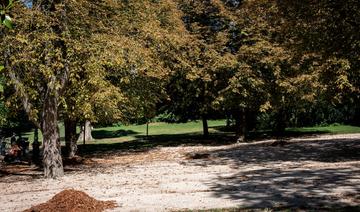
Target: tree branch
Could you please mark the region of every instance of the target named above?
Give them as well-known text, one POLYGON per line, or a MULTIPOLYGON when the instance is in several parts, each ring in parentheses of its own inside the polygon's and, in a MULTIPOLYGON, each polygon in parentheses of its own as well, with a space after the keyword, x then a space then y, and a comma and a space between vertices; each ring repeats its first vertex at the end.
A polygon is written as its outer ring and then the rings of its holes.
POLYGON ((8 71, 8 76, 9 76, 11 80, 17 95, 19 96, 21 101, 22 101, 25 112, 28 114, 29 118, 34 124, 37 128, 40 128, 40 124, 37 120, 32 117, 32 110, 33 106, 30 101, 29 95, 25 90, 23 84, 19 78, 16 74, 15 71, 12 70, 9 63, 9 49, 8 49, 5 54, 5 66, 8 71))
POLYGON ((8 74, 14 86, 16 92, 20 98, 21 102, 22 101, 25 112, 28 114, 29 118, 34 124, 37 128, 40 128, 40 124, 37 120, 32 117, 32 110, 33 106, 30 101, 28 93, 24 91, 23 85, 19 78, 16 75, 14 71, 9 71, 9 74, 8 74))

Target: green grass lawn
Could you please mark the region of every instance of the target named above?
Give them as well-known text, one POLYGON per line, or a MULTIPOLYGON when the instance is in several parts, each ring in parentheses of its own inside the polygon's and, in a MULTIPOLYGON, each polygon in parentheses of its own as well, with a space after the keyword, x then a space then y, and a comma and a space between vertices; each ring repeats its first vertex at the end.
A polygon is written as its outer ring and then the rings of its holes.
MULTIPOLYGON (((125 141, 129 141, 137 139, 137 138, 146 136, 146 125, 123 125, 125 126, 116 127, 98 128, 93 130, 93 137, 98 141, 114 142, 125 141)), ((180 123, 162 123, 164 122, 150 123, 149 126, 149 136, 171 135, 190 134, 202 134, 202 122, 198 121, 192 121, 194 122, 180 123)), ((209 133, 219 132, 214 127, 220 127, 225 125, 225 120, 211 120, 208 122, 209 128, 209 133)))
MULTIPOLYGON (((95 139, 94 143, 101 142, 107 142, 111 143, 115 142, 130 141, 146 135, 146 124, 142 125, 126 125, 115 127, 97 128, 93 129, 92 134, 95 139)), ((149 136, 166 135, 192 134, 202 134, 202 121, 191 121, 193 122, 181 123, 174 123, 174 124, 159 122, 149 124, 149 136)), ((209 132, 213 133, 218 131, 213 127, 220 127, 225 125, 225 120, 211 120, 208 122, 209 128, 209 132)), ((28 138, 31 143, 34 139, 34 131, 23 133, 23 136, 28 138)), ((64 141, 65 133, 64 127, 62 123, 59 123, 60 135, 62 141, 64 141)), ((39 130, 39 140, 42 140, 42 136, 39 130)), ((79 126, 77 132, 80 132, 79 126)))
MULTIPOLYGON (((34 131, 29 131, 31 132, 26 132, 22 133, 22 136, 28 138, 29 141, 32 142, 34 141, 34 131)), ((65 135, 65 131, 63 123, 59 123, 59 128, 61 140, 64 141, 65 139, 64 140, 65 135)), ((42 139, 42 135, 40 131, 41 130, 38 130, 39 136, 39 141, 43 140, 42 139)), ((78 132, 80 131, 78 128, 78 132)))
MULTIPOLYGON (((95 128, 92 133, 92 134, 95 139, 96 140, 90 143, 113 143, 136 140, 136 139, 143 138, 146 134, 146 125, 125 125, 117 127, 95 128)), ((186 136, 201 135, 202 131, 202 121, 192 121, 194 122, 180 123, 174 123, 174 124, 158 122, 149 124, 149 136, 155 137, 161 139, 174 139, 177 137, 186 136)), ((345 125, 333 124, 335 125, 316 127, 294 128, 290 128, 286 129, 286 135, 297 135, 323 133, 337 134, 356 133, 360 133, 360 127, 345 125)), ((211 120, 208 122, 210 134, 217 135, 228 135, 233 133, 230 131, 225 128, 225 120, 211 120)), ((59 123, 61 141, 64 141, 64 127, 62 123, 59 123)), ((22 135, 28 137, 29 141, 33 141, 34 133, 32 132, 27 132, 22 135)), ((254 138, 261 134, 263 132, 255 132, 254 138)), ((41 133, 39 133, 39 139, 42 139, 41 133)), ((268 132, 271 137, 271 131, 263 131, 268 132)))
POLYGON ((287 131, 292 132, 311 133, 322 133, 341 134, 356 133, 360 133, 360 127, 354 126, 344 125, 334 124, 334 125, 314 127, 295 128, 291 128, 287 129, 287 131))

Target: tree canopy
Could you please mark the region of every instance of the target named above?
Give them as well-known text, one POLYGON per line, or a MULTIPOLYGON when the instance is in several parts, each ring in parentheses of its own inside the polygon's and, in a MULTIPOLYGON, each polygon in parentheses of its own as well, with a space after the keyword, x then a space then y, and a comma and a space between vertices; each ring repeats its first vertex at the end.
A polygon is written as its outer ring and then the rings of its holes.
MULTIPOLYGON (((8 106, 13 110, 22 108, 33 123, 44 134, 44 168, 46 177, 58 177, 63 175, 59 136, 58 121, 63 120, 74 135, 78 121, 89 121, 108 124, 116 122, 131 122, 148 121, 161 112, 174 115, 180 121, 203 119, 204 135, 208 134, 207 119, 215 117, 230 117, 235 118, 238 135, 243 141, 248 130, 256 127, 256 121, 267 116, 266 125, 280 132, 288 126, 312 124, 329 119, 323 116, 328 111, 341 111, 342 117, 354 117, 359 114, 360 94, 359 85, 360 9, 356 0, 338 1, 322 0, 318 1, 236 0, 155 0, 147 1, 79 0, 35 1, 3 1, 0 8, 2 25, 0 29, 2 58, 0 62, 3 76, 1 81, 8 94, 0 106, 2 125, 8 114, 8 106)), ((354 118, 342 119, 354 122, 354 118)), ((70 136, 70 142, 74 142, 74 136, 70 136)))

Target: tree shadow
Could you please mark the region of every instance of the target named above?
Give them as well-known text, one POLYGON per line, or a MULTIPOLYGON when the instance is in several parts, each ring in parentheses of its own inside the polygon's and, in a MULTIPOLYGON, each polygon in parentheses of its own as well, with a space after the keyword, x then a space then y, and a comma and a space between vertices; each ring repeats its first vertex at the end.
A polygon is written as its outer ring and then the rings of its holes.
POLYGON ((111 131, 113 130, 96 130, 92 131, 92 134, 93 138, 98 139, 115 138, 117 138, 130 135, 135 135, 139 133, 132 130, 124 130, 120 129, 122 130, 111 131))
POLYGON ((259 142, 251 144, 245 144, 221 150, 203 152, 211 156, 205 160, 189 160, 188 164, 204 166, 221 165, 228 165, 232 168, 238 170, 235 174, 230 175, 219 174, 212 181, 208 183, 215 197, 222 198, 227 198, 238 202, 242 207, 257 208, 277 208, 281 207, 290 208, 301 208, 310 209, 319 208, 325 211, 336 208, 342 209, 346 207, 360 206, 360 139, 334 139, 314 141, 310 139, 295 141, 291 141, 284 146, 272 146, 270 142, 259 142), (338 166, 330 165, 335 162, 341 165, 338 166), (347 164, 341 166, 342 162, 347 164))
POLYGON ((43 172, 42 168, 38 167, 32 167, 28 165, 10 164, 2 164, 4 165, 0 165, 0 181, 9 183, 16 182, 22 180, 29 180, 38 179, 43 177, 43 172))
POLYGON ((359 203, 360 197, 360 185, 351 181, 359 180, 359 170, 354 171, 346 168, 320 169, 309 169, 279 170, 267 168, 250 171, 243 171, 228 177, 223 177, 219 176, 210 186, 214 192, 213 195, 219 198, 227 198, 240 201, 244 207, 257 208, 279 207, 312 209, 317 208, 330 208, 354 206, 340 200, 340 198, 350 200, 359 203), (337 189, 342 189, 341 197, 331 194, 337 189))
MULTIPOLYGON (((93 167, 97 167, 96 162, 90 160, 94 157, 99 158, 104 158, 110 155, 115 156, 118 154, 128 153, 133 154, 150 151, 155 148, 162 147, 173 147, 185 145, 186 146, 194 146, 198 145, 211 146, 221 145, 234 143, 236 137, 219 134, 212 134, 205 139, 201 133, 188 133, 186 134, 168 134, 147 136, 135 135, 136 140, 114 143, 95 143, 82 145, 78 145, 78 152, 79 158, 71 159, 63 158, 64 167, 64 171, 67 172, 86 170, 93 167)), ((42 177, 43 173, 42 167, 36 168, 36 172, 27 164, 27 168, 22 170, 18 169, 20 166, 15 165, 11 166, 5 164, 0 167, 0 179, 11 176, 14 181, 20 176, 35 178, 42 177)), ((125 135, 123 130, 119 132, 105 131, 99 133, 98 136, 109 137, 114 136, 118 137, 119 134, 125 135)), ((66 153, 65 146, 62 146, 62 153, 66 153)), ((131 133, 136 134, 134 131, 128 131, 125 133, 131 133)), ((94 130, 93 136, 96 135, 94 130)))
MULTIPOLYGON (((173 147, 186 145, 187 146, 193 146, 197 145, 212 146, 226 145, 235 143, 237 139, 231 128, 220 126, 213 127, 209 127, 215 130, 208 137, 204 137, 201 132, 195 133, 171 134, 167 134, 151 135, 147 136, 141 135, 137 132, 130 130, 119 130, 115 131, 107 130, 97 130, 92 132, 94 139, 118 138, 124 136, 133 135, 136 140, 114 143, 97 143, 81 145, 78 146, 79 153, 83 156, 92 156, 94 155, 99 156, 114 153, 120 151, 124 152, 125 151, 147 151, 153 148, 162 147, 173 147)), ((253 142, 258 140, 274 138, 279 139, 285 138, 286 139, 295 137, 314 136, 325 133, 325 131, 317 132, 304 132, 288 131, 284 134, 280 136, 270 131, 265 131, 261 132, 250 132, 248 138, 249 142, 253 142)))
POLYGON ((201 133, 186 133, 184 134, 166 134, 145 136, 141 135, 135 135, 136 140, 122 142, 112 143, 99 143, 80 145, 78 147, 78 152, 81 156, 85 156, 89 157, 94 156, 100 157, 121 152, 145 152, 155 148, 162 147, 192 146, 200 145, 209 146, 214 146, 230 144, 234 143, 236 141, 236 137, 232 135, 217 134, 215 133, 205 138, 201 133))
MULTIPOLYGON (((330 131, 325 130, 319 131, 320 130, 314 131, 308 131, 310 132, 291 130, 286 130, 285 132, 279 133, 269 130, 261 130, 257 131, 251 131, 247 133, 247 139, 251 141, 261 140, 266 139, 284 139, 300 137, 308 137, 317 136, 323 134, 328 134, 332 132, 330 131)), ((234 126, 229 126, 231 127, 225 126, 217 126, 213 127, 209 127, 219 132, 226 133, 232 133, 234 134, 236 130, 234 126)))

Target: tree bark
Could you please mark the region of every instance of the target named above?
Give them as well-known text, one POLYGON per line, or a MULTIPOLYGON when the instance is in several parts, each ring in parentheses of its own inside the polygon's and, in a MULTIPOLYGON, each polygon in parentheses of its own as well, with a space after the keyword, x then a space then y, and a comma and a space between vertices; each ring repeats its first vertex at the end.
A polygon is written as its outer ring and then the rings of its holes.
POLYGON ((76 128, 77 122, 74 120, 68 118, 64 120, 65 133, 65 137, 66 149, 67 157, 71 158, 75 156, 77 151, 77 139, 76 128))
POLYGON ((87 120, 86 119, 84 126, 82 126, 79 136, 78 141, 81 142, 85 141, 85 142, 93 140, 92 133, 91 135, 92 129, 91 122, 87 120), (85 140, 84 137, 84 133, 85 135, 85 140), (85 134, 84 132, 85 129, 85 134))
POLYGON ((240 109, 240 110, 236 116, 235 120, 236 130, 237 138, 238 136, 237 142, 245 142, 246 140, 246 129, 247 131, 246 124, 246 114, 245 109, 240 109))
POLYGON ((204 137, 208 137, 209 136, 208 125, 207 119, 206 115, 203 115, 202 117, 203 131, 203 135, 204 137))
POLYGON ((226 126, 228 129, 231 125, 231 121, 229 116, 226 116, 226 126))
POLYGON ((149 121, 147 121, 146 126, 146 137, 150 136, 149 135, 149 121))
POLYGON ((49 94, 46 99, 43 106, 41 130, 43 135, 43 158, 44 174, 45 178, 55 178, 62 177, 64 174, 62 159, 61 154, 61 149, 59 131, 57 120, 58 120, 57 105, 57 99, 56 95, 49 94))
POLYGON ((276 119, 275 134, 279 136, 284 134, 285 132, 286 127, 287 115, 284 108, 280 108, 277 113, 276 115, 276 119))

